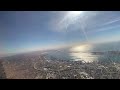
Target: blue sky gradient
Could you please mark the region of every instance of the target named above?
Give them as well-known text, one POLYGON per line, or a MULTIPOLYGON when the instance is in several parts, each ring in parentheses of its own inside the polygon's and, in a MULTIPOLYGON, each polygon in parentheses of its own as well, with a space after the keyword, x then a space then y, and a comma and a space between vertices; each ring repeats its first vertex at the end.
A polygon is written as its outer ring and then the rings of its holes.
POLYGON ((31 50, 44 49, 64 46, 76 43, 80 43, 85 42, 87 41, 85 35, 86 34, 89 41, 90 42, 103 42, 120 40, 120 12, 118 11, 86 11, 81 14, 77 19, 74 19, 75 17, 69 15, 69 18, 65 19, 63 18, 66 17, 68 12, 66 11, 1 11, 0 14, 0 48, 1 52, 0 53, 17 53, 31 50), (62 23, 59 22, 63 21, 62 22, 62 23), (82 32, 85 31, 85 33, 82 32))

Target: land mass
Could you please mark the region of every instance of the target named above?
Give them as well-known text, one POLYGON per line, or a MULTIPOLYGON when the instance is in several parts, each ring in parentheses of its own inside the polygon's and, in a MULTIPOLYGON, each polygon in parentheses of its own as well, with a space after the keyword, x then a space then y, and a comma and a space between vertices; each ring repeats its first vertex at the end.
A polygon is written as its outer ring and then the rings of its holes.
POLYGON ((120 63, 118 62, 111 62, 113 61, 107 62, 99 62, 87 63, 80 61, 74 61, 64 60, 60 60, 54 57, 50 57, 49 59, 45 53, 36 53, 38 54, 32 53, 28 53, 30 54, 23 54, 11 56, 3 58, 0 59, 0 78, 3 79, 120 79, 120 63))

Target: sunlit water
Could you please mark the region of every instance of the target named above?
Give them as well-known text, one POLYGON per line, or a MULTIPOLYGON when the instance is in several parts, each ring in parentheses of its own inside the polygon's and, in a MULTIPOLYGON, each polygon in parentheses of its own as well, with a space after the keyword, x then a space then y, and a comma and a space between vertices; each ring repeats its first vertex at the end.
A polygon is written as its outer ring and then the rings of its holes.
POLYGON ((90 62, 97 61, 97 57, 98 58, 95 54, 94 56, 92 53, 89 52, 92 50, 92 45, 86 44, 84 45, 77 46, 70 48, 69 52, 70 50, 70 54, 69 54, 74 61, 79 61, 90 62))
POLYGON ((48 55, 62 60, 70 60, 77 61, 90 62, 88 63, 101 60, 105 61, 103 60, 110 61, 108 60, 116 61, 120 61, 120 54, 107 53, 110 51, 120 51, 120 43, 108 43, 106 44, 99 44, 95 45, 87 44, 75 46, 72 47, 64 50, 54 51, 49 52, 48 55), (92 52, 102 52, 102 54, 99 53, 95 54, 92 52))

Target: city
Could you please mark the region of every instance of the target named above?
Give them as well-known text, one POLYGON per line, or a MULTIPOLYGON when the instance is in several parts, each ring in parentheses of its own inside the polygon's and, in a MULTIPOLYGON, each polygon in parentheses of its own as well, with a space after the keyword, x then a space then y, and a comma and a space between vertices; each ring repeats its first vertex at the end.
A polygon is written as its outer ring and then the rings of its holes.
POLYGON ((87 63, 80 61, 74 61, 64 60, 60 60, 56 58, 52 57, 48 59, 46 54, 36 54, 38 55, 33 54, 29 54, 25 55, 25 54, 23 55, 19 55, 13 56, 6 58, 1 59, 2 64, 3 68, 3 72, 6 74, 2 77, 0 78, 15 79, 120 79, 120 63, 117 62, 117 63, 111 61, 104 63, 106 62, 99 62, 87 63))

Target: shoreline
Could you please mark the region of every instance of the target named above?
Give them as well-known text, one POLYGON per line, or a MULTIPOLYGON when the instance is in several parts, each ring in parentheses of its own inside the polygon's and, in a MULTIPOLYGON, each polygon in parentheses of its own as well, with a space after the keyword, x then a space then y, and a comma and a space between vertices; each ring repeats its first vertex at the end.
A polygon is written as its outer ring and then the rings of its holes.
POLYGON ((83 63, 80 61, 74 61, 56 60, 54 57, 54 60, 47 60, 46 56, 44 55, 39 55, 35 56, 24 55, 24 56, 20 57, 22 56, 17 57, 19 56, 14 57, 16 56, 10 58, 6 58, 2 59, 2 62, 4 70, 6 74, 6 78, 11 79, 107 79, 105 78, 112 79, 112 78, 119 79, 120 77, 120 63, 116 62, 99 62, 87 63, 83 63))

